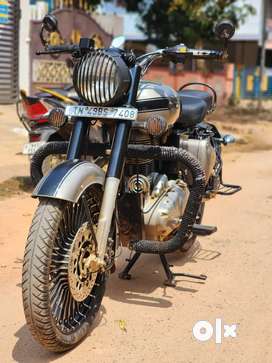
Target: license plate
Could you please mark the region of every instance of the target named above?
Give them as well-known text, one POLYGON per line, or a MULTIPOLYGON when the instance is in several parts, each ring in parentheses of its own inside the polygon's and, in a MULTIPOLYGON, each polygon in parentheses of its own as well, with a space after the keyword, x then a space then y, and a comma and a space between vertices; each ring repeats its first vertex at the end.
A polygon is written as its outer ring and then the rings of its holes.
POLYGON ((82 106, 66 106, 65 111, 65 115, 71 117, 84 117, 96 119, 98 118, 105 119, 110 119, 131 120, 136 120, 137 118, 138 111, 136 108, 116 107, 102 107, 82 106))
POLYGON ((26 155, 33 155, 41 146, 45 144, 45 141, 39 141, 41 142, 36 142, 28 143, 23 146, 23 154, 26 155))

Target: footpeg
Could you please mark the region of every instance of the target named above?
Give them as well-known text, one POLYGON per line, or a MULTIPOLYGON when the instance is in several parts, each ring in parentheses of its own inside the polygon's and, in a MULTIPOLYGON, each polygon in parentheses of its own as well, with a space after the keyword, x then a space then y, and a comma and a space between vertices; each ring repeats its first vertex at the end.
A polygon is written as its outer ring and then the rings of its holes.
POLYGON ((216 232, 217 231, 217 227, 216 226, 212 226, 199 224, 194 224, 192 230, 192 231, 195 235, 202 236, 208 236, 216 232))
POLYGON ((242 187, 238 185, 229 184, 221 183, 219 190, 217 193, 218 195, 229 196, 235 194, 243 189, 242 188, 242 187))

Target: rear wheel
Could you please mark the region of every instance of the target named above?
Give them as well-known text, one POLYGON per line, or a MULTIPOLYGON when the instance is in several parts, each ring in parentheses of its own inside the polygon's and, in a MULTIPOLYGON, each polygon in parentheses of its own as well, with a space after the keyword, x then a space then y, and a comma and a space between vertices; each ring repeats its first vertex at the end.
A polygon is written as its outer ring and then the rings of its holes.
POLYGON ((91 215, 94 229, 98 221, 102 193, 100 186, 92 186, 84 194, 77 203, 73 204, 56 200, 45 199, 40 202, 33 219, 25 250, 23 269, 23 303, 26 320, 34 338, 50 351, 61 352, 72 348, 87 335, 101 304, 105 289, 106 273, 86 273, 84 266, 84 260, 96 251, 96 246, 93 239, 92 228, 90 228, 88 215, 91 215))

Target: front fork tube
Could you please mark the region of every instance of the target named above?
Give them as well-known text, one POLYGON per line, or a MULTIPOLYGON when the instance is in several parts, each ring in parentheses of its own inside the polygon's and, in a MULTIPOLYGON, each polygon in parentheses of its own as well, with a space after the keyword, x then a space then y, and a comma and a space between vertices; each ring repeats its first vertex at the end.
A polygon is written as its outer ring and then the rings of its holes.
MULTIPOLYGON (((104 266, 104 256, 106 251, 111 225, 111 223, 114 212, 120 181, 124 167, 127 148, 131 127, 131 121, 119 121, 116 127, 115 133, 112 145, 112 150, 109 165, 107 171, 101 208, 99 216, 98 226, 96 234, 96 239, 98 242, 97 251, 96 270, 104 266)), ((82 153, 84 142, 88 129, 88 124, 87 120, 83 118, 84 119, 77 119, 72 132, 67 153, 67 160, 71 160, 80 159, 82 153)), ((86 263, 87 266, 89 261, 93 263, 91 257, 86 263)))
POLYGON ((74 125, 71 135, 68 148, 67 155, 67 160, 71 160, 80 159, 80 156, 81 157, 86 135, 88 130, 88 120, 84 119, 77 119, 76 123, 74 125))
POLYGON ((108 168, 106 177, 103 197, 102 204, 99 216, 98 226, 96 236, 98 243, 98 257, 102 265, 104 260, 104 256, 106 251, 110 230, 118 193, 118 190, 125 162, 125 157, 130 133, 131 127, 131 121, 126 121, 124 122, 119 122, 116 129, 112 146, 112 149, 110 161, 108 168))
MULTIPOLYGON (((103 265, 105 255, 113 216, 118 194, 118 190, 124 167, 126 157, 126 153, 130 135, 131 125, 131 121, 120 121, 117 124, 113 141, 111 155, 106 177, 103 198, 100 212, 96 237, 98 244, 98 258, 100 262, 100 265, 103 265)), ((127 106, 135 106, 136 102, 137 94, 141 73, 141 67, 137 64, 131 71, 132 81, 127 102, 127 106)))

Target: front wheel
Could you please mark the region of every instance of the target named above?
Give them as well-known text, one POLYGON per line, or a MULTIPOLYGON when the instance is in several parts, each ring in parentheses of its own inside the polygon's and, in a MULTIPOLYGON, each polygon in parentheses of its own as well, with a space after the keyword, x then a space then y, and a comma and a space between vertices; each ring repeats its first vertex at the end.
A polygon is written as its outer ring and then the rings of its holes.
POLYGON ((100 307, 105 290, 106 273, 86 273, 84 266, 85 259, 95 252, 96 248, 92 235, 94 229, 89 226, 89 218, 90 214, 95 229, 98 219, 102 192, 100 186, 91 186, 83 195, 78 202, 74 204, 62 201, 46 199, 41 200, 33 219, 29 233, 24 256, 22 287, 24 311, 27 323, 35 339, 50 351, 61 352, 72 348, 88 334, 92 323, 100 307))

